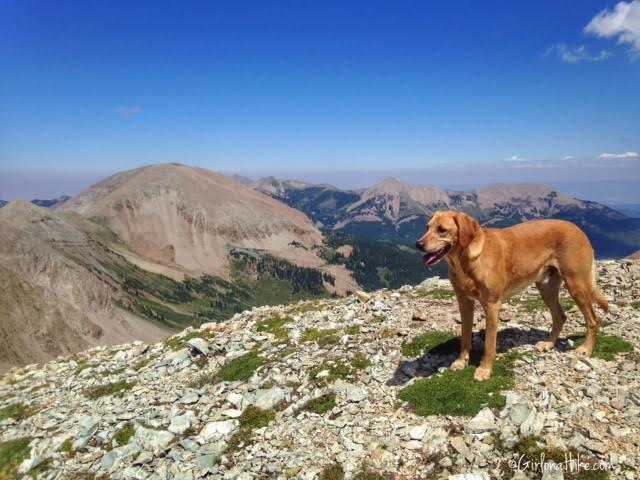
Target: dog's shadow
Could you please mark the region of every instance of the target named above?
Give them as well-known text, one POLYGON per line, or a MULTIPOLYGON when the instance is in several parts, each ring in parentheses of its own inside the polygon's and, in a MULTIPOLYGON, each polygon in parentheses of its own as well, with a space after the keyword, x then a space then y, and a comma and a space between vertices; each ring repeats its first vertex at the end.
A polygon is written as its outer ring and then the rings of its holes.
MULTIPOLYGON (((387 385, 394 386, 404 385, 415 377, 428 377, 438 372, 440 368, 449 366, 458 356, 460 349, 460 340, 459 336, 433 347, 427 354, 412 360, 401 360, 398 365, 392 377, 387 381, 387 385)), ((548 331, 539 329, 525 329, 513 327, 509 327, 497 332, 497 352, 502 353, 519 346, 527 344, 534 344, 548 337, 548 331)), ((472 347, 469 364, 475 366, 479 365, 484 346, 485 329, 473 334, 472 347)), ((569 348, 565 346, 566 340, 562 339, 558 342, 558 349, 569 348)))

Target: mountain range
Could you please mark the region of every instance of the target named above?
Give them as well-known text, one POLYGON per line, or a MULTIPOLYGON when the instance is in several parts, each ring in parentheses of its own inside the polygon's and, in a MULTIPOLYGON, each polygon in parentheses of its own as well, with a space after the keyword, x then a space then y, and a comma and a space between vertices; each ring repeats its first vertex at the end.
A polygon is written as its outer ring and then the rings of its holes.
POLYGON ((72 198, 28 201, 17 199, 0 209, 0 318, 0 370, 96 346, 137 339, 154 341, 178 329, 211 321, 222 321, 251 306, 274 305, 309 298, 342 295, 359 289, 372 290, 418 283, 434 274, 445 275, 445 265, 425 269, 411 245, 422 234, 430 214, 437 209, 461 209, 477 217, 485 226, 504 226, 532 218, 553 217, 575 221, 587 231, 599 257, 628 255, 640 249, 640 221, 597 203, 577 199, 541 185, 494 185, 475 190, 459 191, 412 185, 392 178, 366 189, 350 190, 270 177, 254 181, 179 164, 163 164, 144 167, 112 175, 72 198))
POLYGON ((598 257, 623 257, 637 250, 640 243, 640 219, 632 218, 609 207, 598 203, 575 198, 541 184, 495 184, 472 190, 460 191, 413 185, 394 178, 389 178, 368 188, 359 190, 344 190, 328 185, 314 185, 296 181, 267 177, 251 184, 254 188, 306 213, 322 229, 350 234, 371 239, 401 244, 412 245, 424 232, 428 219, 434 211, 444 209, 461 210, 475 217, 485 227, 502 227, 537 218, 557 218, 571 221, 579 225, 589 236, 598 257))

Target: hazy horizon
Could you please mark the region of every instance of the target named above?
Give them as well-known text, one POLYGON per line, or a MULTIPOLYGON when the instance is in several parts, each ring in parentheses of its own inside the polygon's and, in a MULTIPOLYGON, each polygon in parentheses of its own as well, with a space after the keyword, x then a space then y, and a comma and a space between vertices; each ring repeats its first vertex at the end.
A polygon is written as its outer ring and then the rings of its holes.
POLYGON ((589 0, 565 4, 548 1, 522 3, 504 2, 497 7, 471 1, 453 3, 395 2, 297 2, 185 3, 161 6, 117 1, 99 4, 82 2, 21 2, 11 0, 0 5, 0 59, 4 69, 0 83, 0 196, 71 194, 109 174, 149 163, 181 162, 221 171, 256 176, 271 174, 334 183, 339 187, 359 188, 391 175, 430 185, 506 182, 591 182, 599 180, 640 181, 640 96, 633 93, 640 81, 640 0, 624 1, 589 0))
MULTIPOLYGON (((640 196, 638 192, 639 179, 633 178, 634 171, 630 171, 627 179, 617 179, 615 173, 608 178, 606 171, 600 180, 590 180, 575 174, 573 180, 550 180, 540 173, 540 169, 533 169, 529 172, 521 169, 516 176, 509 170, 502 169, 498 166, 492 168, 431 171, 425 170, 327 171, 304 172, 298 171, 228 171, 211 169, 229 176, 238 175, 257 180, 268 176, 317 184, 326 183, 342 189, 357 189, 369 187, 389 177, 396 177, 403 181, 414 184, 456 190, 466 190, 497 183, 541 183, 582 199, 595 201, 610 205, 640 204, 640 196)), ((0 169, 0 200, 10 201, 19 197, 29 199, 50 199, 65 195, 73 196, 118 171, 37 171, 0 169)))

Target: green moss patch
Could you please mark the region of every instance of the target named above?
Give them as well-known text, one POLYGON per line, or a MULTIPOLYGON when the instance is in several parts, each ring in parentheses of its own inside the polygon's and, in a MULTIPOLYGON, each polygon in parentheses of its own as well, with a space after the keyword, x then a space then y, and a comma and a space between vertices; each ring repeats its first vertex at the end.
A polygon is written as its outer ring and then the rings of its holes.
POLYGON ((356 352, 353 356, 351 360, 351 366, 356 370, 362 370, 371 366, 371 362, 364 352, 356 352))
POLYGON ((504 355, 495 362, 492 375, 488 380, 480 382, 474 380, 475 366, 471 366, 459 371, 447 370, 441 374, 418 380, 411 385, 400 390, 398 395, 400 399, 409 403, 417 414, 425 416, 437 414, 444 415, 473 416, 486 405, 490 407, 503 407, 506 399, 499 391, 513 388, 513 363, 519 356, 518 352, 512 351, 504 355))
MULTIPOLYGON (((537 465, 544 461, 552 461, 556 463, 563 463, 573 460, 577 461, 578 453, 572 450, 565 450, 557 448, 550 448, 546 447, 544 442, 539 436, 529 436, 520 438, 513 448, 514 453, 519 460, 521 464, 537 465)), ((587 454, 580 453, 580 461, 582 465, 580 469, 566 470, 564 478, 570 480, 605 480, 609 478, 609 472, 602 469, 588 469, 584 467, 586 465, 593 466, 598 463, 596 459, 587 454)))
POLYGON ((275 410, 264 410, 254 406, 248 406, 243 412, 239 419, 240 424, 239 429, 232 437, 229 441, 227 448, 227 452, 233 452, 252 443, 252 434, 255 429, 266 427, 275 417, 275 410))
POLYGON ((294 320, 290 317, 275 317, 275 318, 264 320, 256 323, 255 328, 257 332, 264 332, 273 334, 275 338, 282 339, 288 338, 288 330, 284 326, 294 320))
POLYGON ((92 366, 95 366, 87 362, 89 361, 84 360, 82 361, 78 362, 78 366, 74 369, 74 375, 79 375, 83 370, 94 367, 92 366))
MULTIPOLYGON (((509 302, 515 305, 520 306, 528 313, 532 313, 538 311, 543 310, 548 308, 545 303, 541 298, 535 298, 531 299, 514 299, 509 302)), ((565 298, 560 298, 559 301, 562 308, 565 312, 570 310, 575 304, 571 299, 565 298)))
POLYGON ((297 350, 296 348, 286 348, 277 352, 277 356, 280 358, 284 358, 298 351, 297 350))
POLYGON ((128 444, 129 440, 134 436, 135 430, 132 424, 128 423, 115 433, 112 440, 119 446, 123 446, 128 444))
POLYGON ((347 364, 347 362, 327 360, 312 369, 310 373, 311 378, 322 384, 327 384, 339 379, 345 379, 354 376, 358 371, 366 368, 372 364, 363 352, 357 352, 347 364), (329 374, 322 377, 318 377, 319 374, 326 370, 329 374))
POLYGON ((455 297, 455 292, 450 289, 437 288, 429 290, 419 290, 416 294, 417 297, 429 297, 435 299, 451 299, 455 297))
POLYGON ((253 350, 245 354, 230 361, 220 369, 216 375, 216 378, 222 381, 230 381, 245 380, 249 379, 254 372, 261 366, 266 363, 266 359, 260 356, 259 352, 257 350, 253 350))
MULTIPOLYGON (((447 332, 433 331, 431 332, 427 332, 421 335, 414 337, 410 342, 402 344, 402 354, 408 357, 414 357, 427 354, 439 346, 441 350, 446 350, 449 348, 453 351, 457 351, 459 348, 459 342, 457 339, 457 335, 452 332, 447 332)), ((441 353, 449 353, 444 351, 441 353)))
POLYGON ((323 346, 335 344, 339 341, 339 337, 336 329, 307 329, 302 336, 302 342, 308 342, 315 341, 318 345, 323 346))
POLYGON ((111 395, 123 392, 129 390, 138 383, 134 381, 130 382, 122 381, 115 382, 104 385, 97 386, 88 388, 84 391, 84 395, 88 398, 92 399, 96 399, 103 396, 111 395))
POLYGON ((74 441, 75 441, 73 437, 69 437, 59 446, 57 450, 58 452, 70 454, 72 450, 74 441))
POLYGON ((339 463, 335 463, 328 466, 321 472, 319 476, 319 480, 343 480, 345 477, 345 473, 343 468, 339 463))
POLYGON ((18 421, 24 420, 35 413, 35 410, 21 403, 14 403, 0 409, 0 421, 2 421, 11 418, 18 421))
POLYGON ((0 395, 0 402, 3 402, 12 398, 15 397, 15 394, 11 392, 8 393, 3 395, 0 395))
POLYGON ((171 336, 164 340, 164 345, 174 351, 180 350, 189 346, 189 340, 196 338, 201 338, 207 340, 211 339, 215 336, 214 332, 205 330, 197 330, 181 336, 177 335, 171 336))
POLYGON ((632 308, 640 310, 640 300, 637 300, 630 302, 630 304, 629 304, 632 308))
POLYGON ((20 438, 0 443, 0 479, 5 480, 19 478, 18 473, 18 469, 20 465, 25 459, 29 457, 31 449, 29 446, 31 439, 26 437, 24 438, 20 438))
POLYGON ((157 357, 157 355, 153 355, 145 359, 143 359, 134 364, 133 369, 135 371, 139 371, 147 366, 153 362, 157 357))
POLYGON ((335 393, 331 392, 314 399, 308 401, 302 408, 303 410, 315 413, 321 415, 331 410, 336 406, 335 399, 335 393))
POLYGON ((353 475, 352 480, 389 480, 394 477, 387 473, 382 473, 375 470, 368 466, 365 466, 360 470, 353 475))
POLYGON ((360 326, 356 325, 352 326, 350 326, 346 328, 345 329, 345 333, 351 335, 356 335, 360 333, 360 326))
MULTIPOLYGON (((618 353, 630 352, 634 352, 634 347, 631 343, 616 335, 609 335, 599 334, 596 339, 596 344, 592 356, 607 361, 613 361, 618 353)), ((578 347, 584 343, 585 335, 578 335, 569 337, 575 342, 575 346, 578 347)))

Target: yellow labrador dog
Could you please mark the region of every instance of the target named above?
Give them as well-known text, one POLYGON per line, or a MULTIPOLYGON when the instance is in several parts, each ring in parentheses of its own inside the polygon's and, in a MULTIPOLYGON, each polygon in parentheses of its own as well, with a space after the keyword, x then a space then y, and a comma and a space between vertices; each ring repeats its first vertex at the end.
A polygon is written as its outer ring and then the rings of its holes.
POLYGON ((477 221, 465 213, 453 211, 437 211, 430 219, 427 231, 415 245, 424 254, 423 261, 426 265, 433 265, 444 257, 448 264, 448 274, 457 298, 462 322, 461 349, 459 357, 450 367, 454 370, 465 368, 468 364, 472 340, 474 300, 480 303, 486 315, 485 348, 480 365, 475 372, 475 379, 481 381, 490 378, 496 353, 498 315, 502 301, 534 283, 551 312, 553 323, 549 337, 536 345, 537 350, 544 351, 554 348, 566 318, 559 302, 559 290, 563 280, 586 321, 587 331, 585 343, 576 350, 579 355, 590 356, 593 351, 600 322, 591 304, 595 301, 607 313, 609 305, 595 282, 596 274, 593 249, 585 233, 575 224, 560 220, 534 220, 502 229, 481 227, 477 221))

